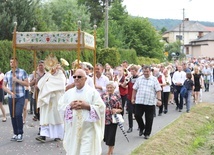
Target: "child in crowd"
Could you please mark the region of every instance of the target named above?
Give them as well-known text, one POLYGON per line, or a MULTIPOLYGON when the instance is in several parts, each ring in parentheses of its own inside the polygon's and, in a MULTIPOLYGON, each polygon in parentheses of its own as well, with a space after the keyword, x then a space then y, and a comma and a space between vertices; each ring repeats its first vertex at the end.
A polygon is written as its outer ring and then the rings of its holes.
POLYGON ((187 108, 186 112, 189 113, 192 100, 191 102, 192 94, 192 92, 194 88, 194 84, 192 79, 191 81, 192 77, 192 74, 190 73, 186 73, 186 78, 187 78, 184 83, 184 85, 187 89, 187 96, 185 97, 186 105, 186 110, 187 108))

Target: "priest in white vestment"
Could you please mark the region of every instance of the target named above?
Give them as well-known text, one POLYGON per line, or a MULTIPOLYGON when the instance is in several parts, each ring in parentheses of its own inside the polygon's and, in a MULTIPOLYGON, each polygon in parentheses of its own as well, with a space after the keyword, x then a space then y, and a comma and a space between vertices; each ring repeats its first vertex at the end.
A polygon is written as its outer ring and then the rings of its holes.
POLYGON ((51 74, 50 72, 47 73, 39 80, 38 85, 39 90, 37 105, 39 109, 40 107, 40 125, 41 127, 40 136, 35 139, 42 142, 45 142, 46 138, 47 137, 52 138, 56 141, 62 139, 63 139, 64 131, 64 124, 63 120, 60 116, 58 109, 58 101, 60 97, 64 94, 65 90, 66 77, 65 76, 63 72, 60 68, 60 66, 59 66, 52 70, 51 74))
POLYGON ((105 116, 105 105, 99 94, 96 89, 92 88, 86 82, 85 84, 86 79, 86 75, 85 71, 81 69, 77 69, 73 75, 75 87, 66 91, 64 95, 60 98, 59 102, 58 109, 62 115, 64 122, 65 131, 63 141, 63 145, 67 154, 68 155, 101 155, 102 151, 101 144, 104 136, 105 116))

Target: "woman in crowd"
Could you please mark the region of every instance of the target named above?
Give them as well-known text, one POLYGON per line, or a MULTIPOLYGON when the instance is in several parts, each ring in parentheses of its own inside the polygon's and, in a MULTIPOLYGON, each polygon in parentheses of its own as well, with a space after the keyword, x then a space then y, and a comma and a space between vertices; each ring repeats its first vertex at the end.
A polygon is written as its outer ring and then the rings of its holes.
POLYGON ((6 118, 7 120, 5 110, 3 106, 4 94, 2 87, 3 82, 4 74, 0 72, 0 108, 2 112, 3 117, 2 122, 6 122, 6 118))
POLYGON ((126 77, 124 74, 124 70, 123 67, 119 67, 117 68, 118 70, 118 81, 119 91, 122 101, 122 106, 123 110, 122 115, 124 115, 124 109, 127 99, 128 89, 128 85, 126 85, 128 84, 124 85, 124 82, 130 82, 125 80, 128 80, 126 79, 131 77, 128 77, 128 72, 126 77))
POLYGON ((171 76, 169 74, 167 69, 164 69, 163 72, 164 78, 165 76, 166 85, 163 86, 163 101, 162 101, 164 108, 164 113, 165 115, 168 111, 168 103, 170 92, 170 86, 172 82, 171 81, 171 76))
POLYGON ((108 71, 103 74, 107 77, 108 77, 109 81, 113 81, 113 74, 110 72, 108 71))
POLYGON ((115 93, 119 93, 118 79, 117 74, 116 76, 111 74, 112 73, 108 71, 104 74, 107 78, 108 76, 109 81, 114 81, 115 89, 115 93))
POLYGON ((193 72, 192 76, 193 74, 194 88, 194 95, 193 93, 194 98, 194 102, 197 104, 199 101, 199 99, 200 89, 203 88, 204 83, 203 85, 203 79, 202 75, 199 70, 198 66, 195 66, 193 72))
POLYGON ((103 71, 104 75, 106 72, 110 72, 113 76, 113 70, 109 64, 107 63, 106 63, 103 71))
POLYGON ((121 99, 120 95, 116 93, 114 93, 115 87, 115 86, 113 81, 109 81, 109 82, 106 86, 106 90, 108 91, 101 95, 101 97, 106 105, 106 109, 105 124, 104 141, 109 147, 108 151, 108 155, 114 154, 113 153, 113 151, 115 143, 116 132, 117 128, 117 124, 113 124, 112 121, 112 115, 116 113, 120 113, 122 112, 122 108, 121 99))
MULTIPOLYGON (((173 82, 171 82, 170 88, 169 101, 170 104, 174 104, 174 86, 173 82)), ((172 81, 172 77, 174 73, 174 70, 172 65, 168 65, 167 67, 168 73, 169 71, 169 75, 171 79, 171 81, 172 81)))

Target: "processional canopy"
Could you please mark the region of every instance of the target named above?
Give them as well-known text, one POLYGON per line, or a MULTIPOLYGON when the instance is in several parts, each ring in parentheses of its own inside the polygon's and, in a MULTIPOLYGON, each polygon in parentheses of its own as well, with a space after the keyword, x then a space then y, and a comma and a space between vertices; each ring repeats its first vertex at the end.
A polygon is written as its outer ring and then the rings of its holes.
MULTIPOLYGON (((78 31, 69 31, 67 32, 16 32, 16 48, 20 49, 31 50, 68 50, 77 49, 78 39, 78 31)), ((80 49, 85 49, 94 50, 95 48, 95 43, 94 45, 95 39, 94 41, 94 36, 88 33, 81 31, 80 34, 80 49)))

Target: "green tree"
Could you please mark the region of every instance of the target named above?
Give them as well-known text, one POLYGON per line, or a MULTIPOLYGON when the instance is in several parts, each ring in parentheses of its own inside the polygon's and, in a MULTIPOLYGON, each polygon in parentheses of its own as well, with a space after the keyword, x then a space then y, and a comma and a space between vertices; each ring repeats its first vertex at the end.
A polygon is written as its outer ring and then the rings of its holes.
POLYGON ((147 18, 138 18, 140 17, 135 18, 129 17, 126 21, 124 28, 126 36, 126 38, 125 43, 129 46, 127 47, 132 48, 136 50, 138 56, 146 56, 152 58, 163 58, 163 56, 164 44, 160 41, 161 39, 161 37, 155 29, 148 20, 147 18))
MULTIPOLYGON (((124 21, 128 18, 128 14, 125 10, 125 8, 126 7, 122 6, 121 0, 113 0, 109 9, 109 16, 108 35, 108 44, 109 48, 115 47, 116 48, 127 48, 129 47, 125 44, 125 40, 126 36, 124 32, 124 28, 123 27, 125 26, 124 21)), ((104 44, 105 34, 105 21, 101 21, 103 22, 98 27, 97 34, 98 38, 97 42, 98 48, 103 48, 104 44)))
POLYGON ((122 0, 114 0, 111 4, 109 12, 109 19, 110 21, 114 20, 112 21, 117 21, 119 25, 120 25, 124 26, 124 22, 128 17, 128 12, 126 10, 126 6, 123 6, 122 4, 122 0))
POLYGON ((160 33, 161 35, 168 30, 164 27, 160 30, 160 33))
POLYGON ((178 39, 178 41, 172 43, 166 44, 165 45, 165 51, 169 52, 168 53, 168 59, 171 60, 172 60, 173 57, 172 52, 174 54, 179 53, 179 56, 176 56, 175 54, 174 58, 179 59, 183 58, 185 55, 180 52, 181 47, 181 43, 178 39))
POLYGON ((91 27, 89 22, 90 20, 90 15, 91 14, 87 13, 87 8, 83 5, 78 6, 77 1, 75 0, 53 0, 49 2, 46 4, 50 6, 50 11, 51 9, 53 13, 52 15, 52 19, 58 27, 58 31, 68 31, 73 30, 71 31, 77 30, 77 21, 80 20, 81 22, 81 29, 85 31, 92 28, 91 27))
MULTIPOLYGON (((114 48, 112 47, 119 48, 127 48, 126 43, 125 45, 125 40, 126 36, 124 34, 124 30, 122 25, 119 25, 117 21, 111 20, 113 21, 109 21, 108 38, 109 38, 108 43, 109 41, 109 48, 114 48)), ((105 35, 105 24, 103 21, 99 28, 98 26, 97 33, 97 48, 100 49, 104 47, 105 35)))
POLYGON ((34 24, 34 26, 36 29, 36 31, 56 31, 58 30, 58 26, 56 25, 54 20, 52 19, 53 13, 53 12, 50 7, 49 4, 50 3, 40 3, 40 7, 36 9, 36 19, 37 19, 34 24))
POLYGON ((0 5, 0 31, 0 39, 2 40, 6 39, 11 40, 12 38, 12 34, 14 26, 14 22, 17 22, 17 31, 30 31, 33 29, 32 28, 37 20, 36 17, 36 11, 35 13, 36 8, 38 8, 40 0, 9 0, 3 1, 1 0, 0 5))
POLYGON ((105 0, 78 0, 78 5, 85 5, 87 8, 87 13, 88 11, 91 15, 90 18, 90 22, 93 26, 95 24, 99 26, 102 21, 103 21, 104 17, 104 14, 105 10, 104 12, 105 6, 105 0))

